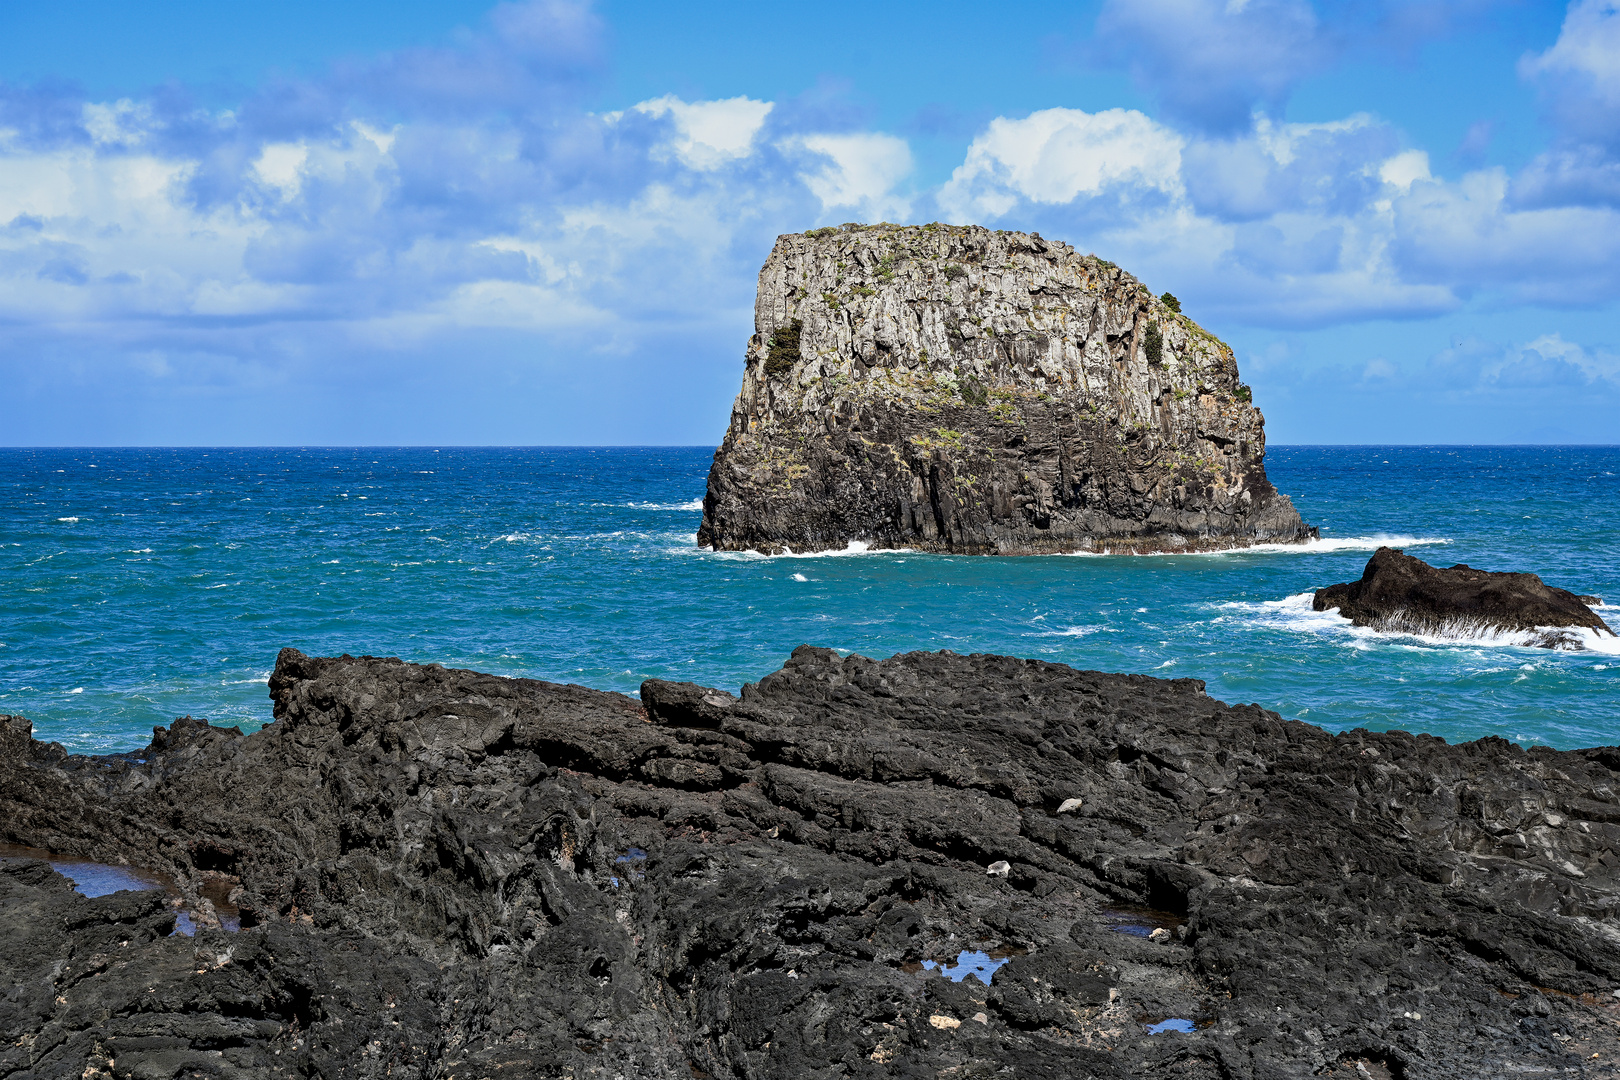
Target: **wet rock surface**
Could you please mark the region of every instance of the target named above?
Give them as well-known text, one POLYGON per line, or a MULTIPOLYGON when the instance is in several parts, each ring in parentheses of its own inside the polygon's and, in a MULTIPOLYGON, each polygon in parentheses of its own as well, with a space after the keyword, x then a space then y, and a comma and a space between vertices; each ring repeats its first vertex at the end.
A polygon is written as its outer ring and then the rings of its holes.
POLYGON ((1544 584, 1540 577, 1532 573, 1483 571, 1461 564, 1439 569, 1397 549, 1380 547, 1369 560, 1359 581, 1336 584, 1316 591, 1312 605, 1316 611, 1337 610, 1356 625, 1394 632, 1463 637, 1519 632, 1528 635, 1524 643, 1548 648, 1581 649, 1580 638, 1560 629, 1588 628, 1613 637, 1613 630, 1588 606, 1600 600, 1544 584))
POLYGON ((1231 349, 1113 264, 1033 234, 949 226, 847 226, 780 237, 762 270, 741 392, 710 474, 699 541, 718 549, 805 552, 863 544, 976 554, 1206 549, 1303 540, 1315 534, 1266 478, 1264 421, 1242 382, 1231 349))
POLYGON ((1226 707, 1193 681, 1107 675, 1007 657, 913 654, 879 662, 807 647, 740 697, 690 684, 648 682, 639 701, 621 695, 372 658, 319 659, 284 650, 271 681, 277 722, 247 738, 187 720, 138 755, 86 759, 31 740, 26 720, 0 721, 0 840, 161 870, 195 892, 229 885, 243 929, 170 936, 176 914, 159 891, 84 898, 41 861, 0 864, 0 1076, 1137 1077, 1615 1075, 1620 977, 1620 749, 1527 752, 1496 738, 1460 746, 1402 733, 1332 735, 1253 706, 1226 707), (996 958, 990 984, 925 968, 972 951, 996 958))

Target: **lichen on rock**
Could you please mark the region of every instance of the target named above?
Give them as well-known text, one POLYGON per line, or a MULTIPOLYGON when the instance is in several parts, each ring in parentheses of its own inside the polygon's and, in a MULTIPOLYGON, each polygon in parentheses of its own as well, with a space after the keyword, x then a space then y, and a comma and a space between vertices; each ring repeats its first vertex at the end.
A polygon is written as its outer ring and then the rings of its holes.
POLYGON ((1171 295, 1158 296, 1113 264, 1034 234, 942 225, 906 226, 879 224, 780 236, 761 273, 742 389, 710 474, 699 542, 720 550, 807 551, 842 548, 851 543, 975 554, 1021 554, 1062 551, 1175 551, 1301 541, 1316 534, 1266 478, 1264 420, 1241 381, 1231 349, 1184 315, 1171 295))

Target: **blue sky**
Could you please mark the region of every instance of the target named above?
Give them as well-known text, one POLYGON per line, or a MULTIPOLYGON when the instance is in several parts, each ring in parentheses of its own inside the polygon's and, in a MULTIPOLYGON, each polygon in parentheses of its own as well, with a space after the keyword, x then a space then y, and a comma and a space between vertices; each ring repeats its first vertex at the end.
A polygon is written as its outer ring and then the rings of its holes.
POLYGON ((1276 443, 1433 442, 1620 442, 1620 13, 1614 0, 1538 4, 1464 0, 1108 0, 1085 4, 503 3, 0 3, 0 444, 712 444, 720 437, 739 381, 757 271, 776 234, 850 220, 946 221, 1038 230, 1121 263, 1234 346, 1276 443))

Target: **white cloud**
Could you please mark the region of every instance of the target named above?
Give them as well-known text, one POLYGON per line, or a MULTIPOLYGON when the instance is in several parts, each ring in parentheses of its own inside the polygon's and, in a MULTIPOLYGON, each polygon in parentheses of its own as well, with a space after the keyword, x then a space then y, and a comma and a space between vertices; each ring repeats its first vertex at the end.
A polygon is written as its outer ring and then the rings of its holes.
POLYGON ((302 171, 309 155, 308 147, 302 143, 273 143, 264 146, 254 164, 254 171, 264 183, 278 189, 283 199, 291 198, 297 194, 302 182, 302 171))
POLYGON ((1409 150, 1396 155, 1382 162, 1378 168, 1378 176, 1386 184, 1404 191, 1408 190, 1416 181, 1432 179, 1427 152, 1417 150, 1409 150))
POLYGON ((1613 0, 1576 0, 1569 8, 1558 39, 1544 53, 1528 55, 1521 63, 1521 71, 1526 77, 1559 80, 1571 80, 1609 109, 1620 108, 1620 4, 1613 0))
POLYGON ((1068 203, 1083 195, 1091 197, 1114 185, 1179 194, 1182 137, 1135 110, 1111 109, 1096 114, 1062 107, 1035 112, 1021 119, 996 118, 971 145, 964 160, 940 193, 940 204, 958 216, 1005 215, 1020 198, 1043 204, 1068 203))
POLYGON ((125 98, 113 103, 85 103, 82 112, 84 128, 95 144, 111 146, 137 146, 145 136, 145 129, 151 120, 151 108, 125 98))
POLYGON ((774 104, 741 96, 728 99, 688 103, 672 94, 633 105, 634 110, 652 117, 671 116, 677 135, 671 148, 682 163, 697 170, 712 170, 751 153, 757 136, 774 104))
POLYGON ((901 138, 881 133, 856 133, 852 134, 821 134, 802 136, 784 143, 784 149, 802 149, 823 159, 818 167, 801 172, 800 177, 827 211, 836 208, 854 208, 875 217, 905 217, 909 212, 909 201, 894 195, 894 189, 912 172, 913 160, 908 143, 901 138))

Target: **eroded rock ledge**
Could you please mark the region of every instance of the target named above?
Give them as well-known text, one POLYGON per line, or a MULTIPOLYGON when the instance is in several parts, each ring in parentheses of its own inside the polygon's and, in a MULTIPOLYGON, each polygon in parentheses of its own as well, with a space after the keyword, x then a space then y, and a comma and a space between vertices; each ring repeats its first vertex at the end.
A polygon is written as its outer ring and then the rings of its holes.
POLYGON ((243 931, 168 938, 175 916, 157 893, 83 899, 40 862, 0 867, 0 1076, 614 1077, 1194 1077, 1603 1075, 1615 1056, 1620 749, 1526 752, 1496 738, 1459 746, 1405 733, 1333 735, 1255 707, 1215 702, 1196 681, 1101 674, 1008 657, 913 654, 879 662, 807 647, 740 697, 688 684, 648 682, 639 701, 621 695, 372 658, 317 659, 284 650, 271 681, 277 722, 248 738, 187 722, 140 755, 82 759, 30 740, 26 721, 0 723, 0 839, 162 868, 190 883, 227 882, 243 904, 243 931), (918 969, 967 948, 1012 957, 988 987, 918 969), (1170 931, 1154 941, 1117 931, 1134 917, 1170 931), (1192 1034, 1148 1035, 1146 1024, 1190 1019, 1192 1034))
POLYGON ((1229 348, 1182 314, 1174 297, 1153 297, 1141 282, 1105 261, 1033 234, 950 226, 846 226, 780 237, 762 270, 742 387, 709 478, 699 542, 719 549, 804 552, 863 544, 976 554, 1195 550, 1303 540, 1315 534, 1266 478, 1264 425, 1229 348))

